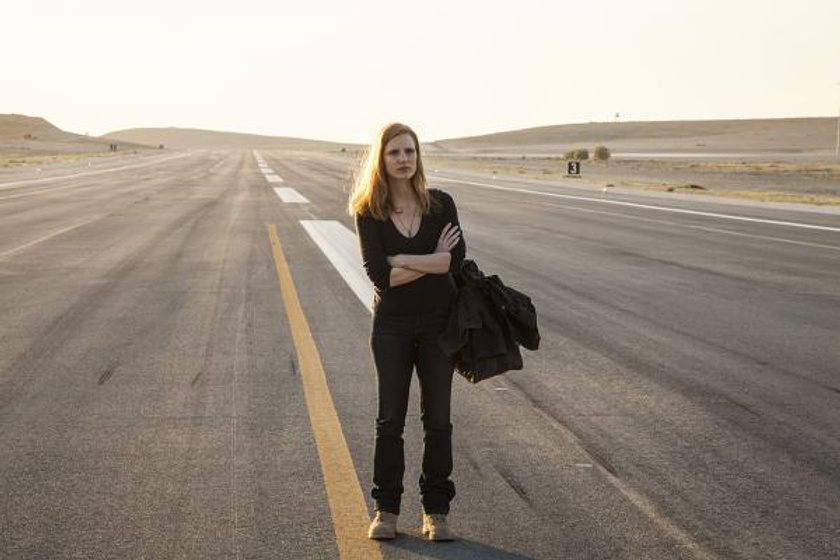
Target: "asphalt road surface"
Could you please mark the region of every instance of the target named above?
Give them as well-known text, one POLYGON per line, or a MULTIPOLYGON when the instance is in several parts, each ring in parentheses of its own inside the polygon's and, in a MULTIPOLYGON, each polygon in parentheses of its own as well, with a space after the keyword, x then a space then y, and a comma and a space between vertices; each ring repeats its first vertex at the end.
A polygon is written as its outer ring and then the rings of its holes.
POLYGON ((450 518, 461 539, 453 543, 428 543, 421 537, 417 482, 422 441, 416 387, 406 429, 406 490, 398 540, 377 545, 360 534, 368 513, 376 394, 369 345, 370 312, 300 222, 327 219, 353 230, 345 209, 349 170, 339 155, 262 152, 268 179, 253 152, 204 151, 99 163, 94 169, 71 164, 50 172, 6 171, 0 177, 0 559, 118 558, 467 559, 837 559, 840 548, 840 215, 674 196, 592 191, 561 184, 430 170, 431 184, 451 192, 459 206, 469 257, 533 298, 539 313, 542 347, 525 355, 525 369, 475 385, 455 379, 453 410, 456 496, 450 518), (291 188, 308 202, 283 202, 273 188, 291 188))

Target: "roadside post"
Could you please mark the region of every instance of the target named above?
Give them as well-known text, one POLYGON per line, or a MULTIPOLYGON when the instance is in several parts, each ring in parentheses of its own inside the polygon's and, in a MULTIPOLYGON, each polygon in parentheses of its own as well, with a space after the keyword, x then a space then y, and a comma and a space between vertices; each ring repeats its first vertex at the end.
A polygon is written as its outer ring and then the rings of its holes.
POLYGON ((566 178, 580 178, 581 168, 581 162, 576 160, 572 160, 567 162, 567 171, 566 178))

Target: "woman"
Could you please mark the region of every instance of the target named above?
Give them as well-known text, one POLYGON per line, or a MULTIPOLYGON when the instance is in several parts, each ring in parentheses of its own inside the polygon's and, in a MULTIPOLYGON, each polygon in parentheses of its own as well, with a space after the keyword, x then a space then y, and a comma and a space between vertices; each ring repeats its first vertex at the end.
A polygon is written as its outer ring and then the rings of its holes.
POLYGON ((391 539, 395 537, 403 486, 404 463, 403 436, 412 372, 416 368, 421 392, 421 417, 424 433, 422 472, 419 482, 423 509, 423 534, 432 540, 452 540, 454 536, 445 519, 456 490, 451 480, 452 458, 450 411, 453 361, 442 352, 436 339, 446 324, 455 289, 451 274, 459 269, 466 254, 454 202, 448 194, 436 189, 428 189, 420 154, 420 144, 414 130, 395 122, 384 127, 371 147, 349 202, 350 213, 355 216, 364 268, 375 288, 371 343, 378 381, 378 399, 372 496, 376 505, 376 513, 368 534, 371 539, 391 539))

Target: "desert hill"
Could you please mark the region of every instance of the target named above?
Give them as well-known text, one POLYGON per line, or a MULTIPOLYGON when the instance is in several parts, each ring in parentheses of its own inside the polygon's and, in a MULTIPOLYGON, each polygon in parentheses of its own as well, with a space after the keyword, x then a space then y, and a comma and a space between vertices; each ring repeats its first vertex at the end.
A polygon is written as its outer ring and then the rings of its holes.
POLYGON ((64 132, 44 119, 39 117, 32 117, 15 114, 0 114, 0 138, 23 138, 28 136, 32 139, 53 140, 63 140, 72 139, 79 136, 74 134, 64 132))
POLYGON ((276 136, 270 136, 242 133, 180 128, 141 128, 121 130, 108 133, 103 138, 153 145, 163 144, 166 148, 179 149, 275 149, 298 150, 338 150, 343 147, 349 148, 353 145, 332 142, 276 136))
POLYGON ((448 139, 430 143, 429 152, 506 153, 538 153, 551 154, 581 147, 592 149, 595 145, 602 144, 614 151, 673 152, 727 152, 758 153, 765 152, 798 154, 829 155, 833 152, 838 119, 829 117, 808 118, 693 121, 625 122, 573 124, 538 127, 479 136, 448 139))
MULTIPOLYGON (((71 133, 61 130, 43 118, 14 114, 0 114, 0 155, 7 158, 49 155, 84 154, 95 154, 109 151, 112 140, 71 133)), ((123 144, 122 149, 141 149, 147 147, 133 144, 123 144)))
MULTIPOLYGON (((426 143, 424 148, 428 154, 453 155, 470 154, 531 155, 559 155, 572 148, 591 148, 602 143, 614 152, 650 152, 768 154, 812 157, 833 156, 838 119, 831 117, 811 118, 697 121, 625 122, 556 125, 524 129, 479 136, 455 138, 426 143)), ((55 154, 107 152, 111 143, 118 142, 121 149, 158 148, 159 144, 172 149, 269 149, 337 151, 341 149, 356 150, 359 145, 296 138, 181 128, 140 128, 115 131, 101 137, 91 137, 63 131, 42 118, 11 114, 0 114, 0 154, 7 157, 55 154)))

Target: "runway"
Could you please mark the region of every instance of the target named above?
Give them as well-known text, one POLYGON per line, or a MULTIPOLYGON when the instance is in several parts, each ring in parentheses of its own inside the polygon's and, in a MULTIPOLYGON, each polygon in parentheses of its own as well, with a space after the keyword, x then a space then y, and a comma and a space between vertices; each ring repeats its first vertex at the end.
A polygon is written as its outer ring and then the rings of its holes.
POLYGON ((345 210, 351 170, 344 155, 260 150, 182 152, 97 165, 95 170, 69 164, 42 177, 21 169, 0 174, 0 540, 1 558, 266 558, 325 559, 357 557, 459 559, 834 559, 840 549, 840 213, 678 196, 586 189, 567 183, 428 169, 431 186, 447 190, 457 202, 470 259, 532 297, 539 315, 542 347, 525 355, 525 369, 475 385, 455 378, 453 408, 456 497, 450 518, 461 539, 449 544, 430 544, 421 538, 417 483, 422 443, 416 385, 406 430, 407 468, 400 539, 379 546, 348 529, 368 512, 376 399, 365 287, 354 279, 353 222, 345 210), (311 367, 323 369, 324 392, 310 398, 311 367), (309 332, 315 350, 303 360, 297 336, 309 332), (336 423, 316 424, 331 405, 336 423), (290 309, 288 286, 293 286, 300 315, 290 309))

